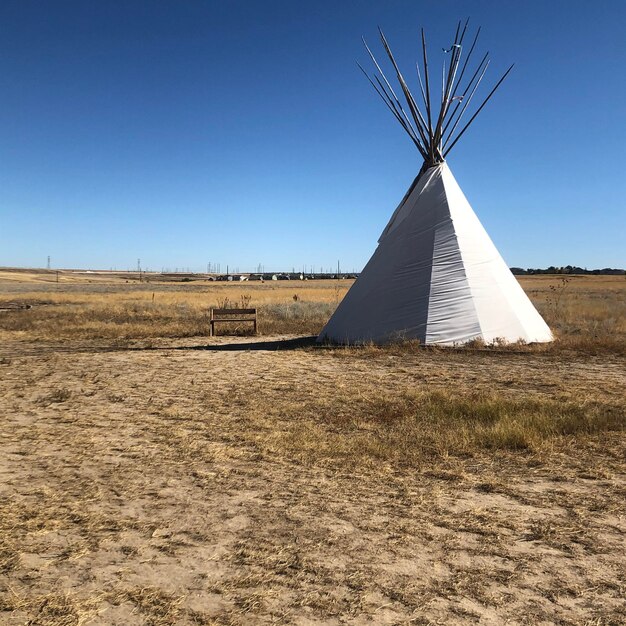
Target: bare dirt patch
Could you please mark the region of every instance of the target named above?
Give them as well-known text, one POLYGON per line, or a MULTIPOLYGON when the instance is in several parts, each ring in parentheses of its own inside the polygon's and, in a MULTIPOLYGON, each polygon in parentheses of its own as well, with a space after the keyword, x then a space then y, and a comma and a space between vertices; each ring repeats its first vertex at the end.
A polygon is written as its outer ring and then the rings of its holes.
POLYGON ((379 624, 422 623, 616 624, 625 622, 624 509, 626 490, 624 421, 625 362, 623 357, 557 354, 318 348, 281 337, 217 338, 160 339, 140 349, 70 342, 41 344, 16 337, 0 358, 0 622, 8 624, 379 624), (495 434, 519 426, 527 444, 495 434), (492 436, 472 439, 468 417, 492 436), (551 415, 561 426, 549 429, 551 415))

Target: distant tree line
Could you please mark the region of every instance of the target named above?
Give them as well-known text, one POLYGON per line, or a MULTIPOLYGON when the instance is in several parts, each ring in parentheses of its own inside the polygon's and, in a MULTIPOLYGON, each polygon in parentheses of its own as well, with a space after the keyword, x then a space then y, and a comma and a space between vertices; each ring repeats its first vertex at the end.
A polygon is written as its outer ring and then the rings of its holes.
POLYGON ((559 267, 551 266, 545 269, 535 268, 527 268, 527 269, 516 267, 510 268, 512 273, 515 275, 534 275, 549 274, 604 275, 622 275, 626 274, 626 270, 622 269, 608 268, 588 270, 589 269, 576 266, 567 265, 569 266, 559 267))

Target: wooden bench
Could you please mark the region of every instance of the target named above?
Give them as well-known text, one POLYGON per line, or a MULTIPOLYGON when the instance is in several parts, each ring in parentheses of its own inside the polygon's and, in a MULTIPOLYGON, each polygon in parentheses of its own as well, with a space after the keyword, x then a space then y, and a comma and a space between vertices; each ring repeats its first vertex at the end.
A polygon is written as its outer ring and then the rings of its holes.
POLYGON ((218 323, 249 322, 253 324, 253 329, 255 336, 257 333, 257 308, 228 309, 224 308, 220 309, 215 308, 211 308, 210 313, 210 336, 215 336, 215 324, 218 323))

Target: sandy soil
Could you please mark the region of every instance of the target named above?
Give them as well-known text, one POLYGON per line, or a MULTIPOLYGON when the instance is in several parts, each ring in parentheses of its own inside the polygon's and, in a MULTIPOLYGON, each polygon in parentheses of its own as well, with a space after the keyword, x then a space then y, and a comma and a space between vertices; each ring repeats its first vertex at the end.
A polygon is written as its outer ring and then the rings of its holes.
POLYGON ((274 399, 279 406, 272 430, 292 428, 304 403, 313 401, 319 387, 357 390, 386 385, 387 389, 472 387, 514 395, 582 396, 590 400, 623 399, 626 377, 623 358, 574 357, 568 360, 537 354, 457 354, 425 351, 403 357, 385 354, 363 357, 356 351, 298 348, 288 342, 271 351, 282 338, 216 339, 207 350, 207 339, 165 340, 142 350, 69 343, 58 347, 11 342, 0 346, 0 623, 7 624, 517 624, 626 624, 624 551, 626 547, 624 438, 614 433, 591 440, 585 449, 556 454, 548 460, 528 455, 492 454, 411 469, 352 467, 303 462, 277 446, 274 454, 266 423, 255 418, 255 407, 274 399))

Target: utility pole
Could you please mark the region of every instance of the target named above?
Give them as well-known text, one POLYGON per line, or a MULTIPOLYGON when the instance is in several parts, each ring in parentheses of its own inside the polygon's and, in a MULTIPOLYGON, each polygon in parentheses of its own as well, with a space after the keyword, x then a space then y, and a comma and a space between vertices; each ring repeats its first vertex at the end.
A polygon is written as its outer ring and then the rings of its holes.
POLYGON ((50 270, 51 268, 51 258, 48 254, 47 261, 47 269, 50 270))

